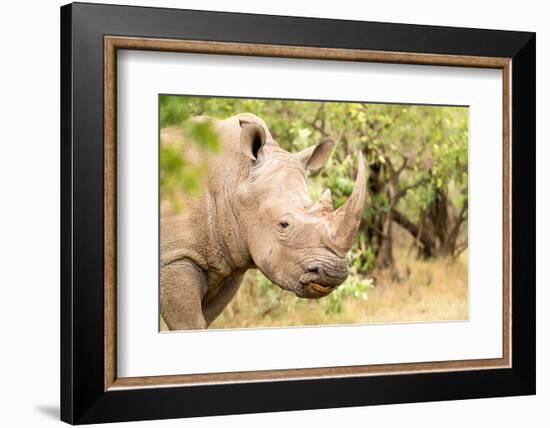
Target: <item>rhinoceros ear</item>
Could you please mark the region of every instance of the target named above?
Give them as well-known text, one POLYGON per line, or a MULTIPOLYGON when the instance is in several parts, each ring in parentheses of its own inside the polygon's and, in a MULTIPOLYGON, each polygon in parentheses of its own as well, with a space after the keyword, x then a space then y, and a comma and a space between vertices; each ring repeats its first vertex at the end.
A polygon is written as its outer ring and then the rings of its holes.
POLYGON ((264 128, 260 125, 242 120, 239 121, 242 130, 241 133, 241 137, 240 141, 241 149, 246 156, 252 160, 256 161, 258 159, 258 155, 266 140, 266 134, 264 128))
POLYGON ((324 166, 328 159, 334 145, 333 141, 328 139, 323 141, 317 145, 310 147, 294 155, 301 161, 305 168, 314 171, 319 169, 324 166))

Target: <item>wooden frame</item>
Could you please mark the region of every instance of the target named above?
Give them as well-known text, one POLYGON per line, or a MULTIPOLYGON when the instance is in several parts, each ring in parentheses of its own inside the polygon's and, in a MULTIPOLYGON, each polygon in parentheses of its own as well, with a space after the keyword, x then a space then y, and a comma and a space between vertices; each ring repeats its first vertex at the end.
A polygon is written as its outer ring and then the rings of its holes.
POLYGON ((360 397, 350 395, 334 400, 306 400, 302 408, 333 407, 351 405, 534 393, 534 260, 525 261, 524 254, 534 254, 534 209, 534 196, 524 192, 534 180, 534 44, 534 34, 339 21, 186 11, 173 11, 116 6, 74 4, 62 8, 62 216, 62 419, 71 423, 108 421, 278 410, 297 408, 294 401, 282 398, 245 407, 234 399, 233 393, 250 398, 263 388, 276 388, 288 394, 290 379, 294 395, 306 394, 312 387, 324 389, 351 387, 360 392, 376 384, 390 394, 380 398, 371 392, 360 397), (494 359, 299 369, 137 378, 116 378, 116 53, 117 49, 130 49, 183 52, 476 67, 501 69, 503 74, 503 250, 503 358, 494 359), (231 38, 206 27, 221 28, 234 19, 241 19, 244 29, 269 24, 260 37, 248 41, 245 33, 231 38), (352 37, 323 41, 323 46, 311 42, 331 26, 355 30, 361 41, 352 37), (217 21, 220 26, 199 26, 196 32, 183 30, 178 34, 161 31, 167 23, 198 22, 217 21), (275 28, 281 25, 298 30, 305 23, 308 30, 286 44, 277 39, 275 28), (146 397, 171 403, 165 413, 151 407, 131 409, 129 403, 143 403, 146 397), (205 394, 230 397, 229 402, 215 409, 206 407, 198 401, 205 394), (131 17, 117 28, 106 28, 100 18, 106 14, 131 17), (416 35, 438 36, 444 46, 426 44, 420 48, 414 46, 416 35), (395 389, 397 377, 416 389, 417 395, 405 394, 395 389), (85 43, 92 43, 94 51, 78 61, 73 53, 85 43), (102 82, 103 99, 93 96, 82 86, 91 82, 97 87, 102 82), (383 40, 372 46, 350 47, 355 43, 362 44, 368 33, 383 40), (80 210, 86 206, 101 216, 90 225, 80 210), (152 29, 140 28, 138 24, 145 15, 156 21, 152 29), (512 142, 519 131, 528 135, 522 139, 522 151, 512 142), (86 358, 83 349, 89 346, 103 358, 86 358), (475 38, 482 36, 493 49, 478 48, 475 38), (82 299, 94 293, 103 295, 92 304, 82 299), (91 238, 83 229, 89 227, 102 233, 91 238), (82 138, 82 133, 93 128, 93 138, 82 138), (83 269, 92 269, 92 278, 83 278, 83 269), (90 313, 101 306, 103 317, 90 313), (82 156, 94 153, 88 165, 82 156), (85 242, 93 247, 92 251, 79 247, 85 242), (391 34, 394 39, 389 43, 381 36, 391 34), (80 264, 82 258, 91 256, 93 261, 80 264), (183 396, 189 405, 176 405, 183 396), (85 16, 89 20, 86 28, 80 25, 85 16), (86 110, 91 113, 95 120, 85 117, 86 110), (455 391, 444 391, 452 383, 455 391), (514 182, 511 173, 512 161, 514 165, 514 182), (82 71, 86 64, 92 71, 82 71), (83 101, 92 102, 84 108, 83 101), (522 293, 517 292, 521 281, 522 293))
POLYGON ((190 384, 301 378, 350 376, 380 374, 509 367, 511 363, 510 346, 511 329, 510 308, 510 231, 508 227, 510 219, 510 172, 511 168, 509 155, 510 143, 510 58, 417 54, 344 49, 335 49, 236 43, 105 36, 105 127, 105 288, 105 389, 169 385, 186 385, 190 384), (116 49, 130 49, 192 53, 243 55, 353 61, 457 66, 501 69, 503 74, 503 168, 504 174, 503 203, 503 268, 504 272, 503 291, 503 357, 499 359, 487 359, 401 364, 373 365, 222 373, 131 378, 116 378, 116 280, 115 275, 116 245, 116 49))

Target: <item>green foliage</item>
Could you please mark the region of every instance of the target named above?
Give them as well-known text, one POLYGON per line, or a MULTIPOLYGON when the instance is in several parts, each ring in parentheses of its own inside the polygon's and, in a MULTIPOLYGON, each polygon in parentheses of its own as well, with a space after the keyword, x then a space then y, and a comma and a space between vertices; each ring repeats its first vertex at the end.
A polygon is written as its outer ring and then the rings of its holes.
MULTIPOLYGON (((220 147, 217 135, 212 129, 210 121, 199 122, 185 121, 179 124, 186 136, 186 140, 204 154, 202 161, 190 162, 184 157, 184 147, 180 144, 161 144, 159 157, 160 169, 160 194, 161 200, 170 200, 176 211, 181 211, 181 203, 178 197, 178 191, 191 196, 198 196, 203 188, 203 183, 207 170, 207 163, 208 155, 219 153, 220 147)), ((168 114, 170 120, 178 115, 174 112, 180 110, 172 106, 173 113, 168 114)), ((171 106, 175 103, 171 102, 171 106)))
POLYGON ((369 289, 374 288, 374 282, 372 278, 367 278, 361 279, 360 276, 351 274, 347 279, 347 280, 328 296, 321 301, 323 305, 326 314, 342 314, 344 311, 344 302, 349 299, 366 301, 368 298, 368 293, 369 289))

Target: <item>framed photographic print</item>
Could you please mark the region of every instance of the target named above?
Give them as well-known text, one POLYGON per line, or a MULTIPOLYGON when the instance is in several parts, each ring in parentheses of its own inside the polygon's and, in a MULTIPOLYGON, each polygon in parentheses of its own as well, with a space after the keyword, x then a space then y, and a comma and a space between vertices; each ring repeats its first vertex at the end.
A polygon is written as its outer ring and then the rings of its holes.
POLYGON ((61 7, 61 190, 62 194, 61 371, 61 419, 75 424, 535 394, 535 37, 532 33, 76 3, 61 7))

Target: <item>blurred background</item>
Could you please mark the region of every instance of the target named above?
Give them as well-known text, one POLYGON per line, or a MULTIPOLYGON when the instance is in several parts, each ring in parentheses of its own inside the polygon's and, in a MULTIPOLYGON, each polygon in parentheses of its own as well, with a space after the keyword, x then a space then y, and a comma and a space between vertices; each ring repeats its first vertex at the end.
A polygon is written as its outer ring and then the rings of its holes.
POLYGON ((192 123, 187 120, 199 114, 221 119, 245 112, 254 113, 266 122, 275 140, 286 150, 296 152, 330 137, 336 144, 330 159, 325 167, 309 177, 310 195, 315 202, 324 188, 330 188, 336 209, 353 191, 358 152, 363 151, 368 164, 367 198, 358 237, 348 256, 351 273, 345 283, 327 297, 317 300, 301 299, 273 284, 257 270, 249 270, 236 297, 209 328, 233 328, 335 324, 462 320, 468 318, 468 262, 467 258, 468 188, 468 109, 464 107, 432 106, 201 97, 162 95, 160 99, 160 183, 161 217, 181 214, 185 210, 182 195, 200 196, 206 175, 208 158, 220 152, 220 142, 208 123, 192 123), (191 147, 182 147, 183 137, 191 147))

